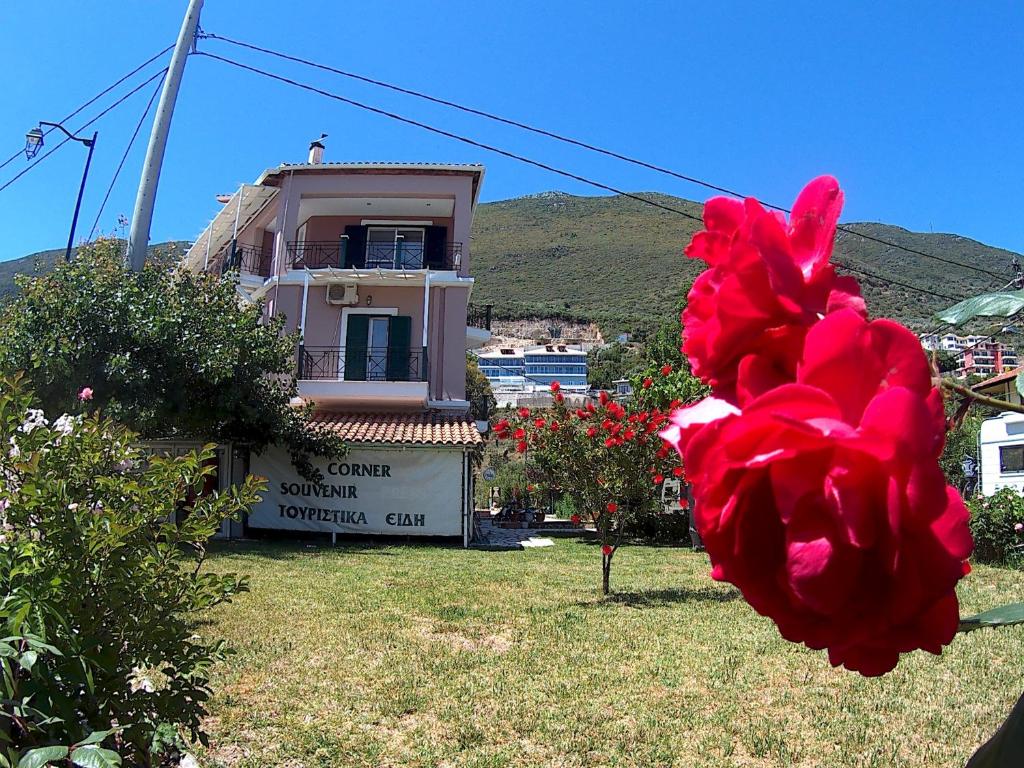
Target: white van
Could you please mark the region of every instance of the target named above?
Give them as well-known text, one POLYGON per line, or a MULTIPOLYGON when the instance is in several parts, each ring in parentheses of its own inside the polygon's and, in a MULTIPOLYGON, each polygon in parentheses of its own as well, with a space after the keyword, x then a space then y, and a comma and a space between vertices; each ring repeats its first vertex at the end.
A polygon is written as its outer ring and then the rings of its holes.
POLYGON ((988 496, 1005 487, 1012 487, 1024 495, 1024 414, 1003 411, 999 416, 984 420, 979 433, 980 481, 980 490, 983 496, 988 496))

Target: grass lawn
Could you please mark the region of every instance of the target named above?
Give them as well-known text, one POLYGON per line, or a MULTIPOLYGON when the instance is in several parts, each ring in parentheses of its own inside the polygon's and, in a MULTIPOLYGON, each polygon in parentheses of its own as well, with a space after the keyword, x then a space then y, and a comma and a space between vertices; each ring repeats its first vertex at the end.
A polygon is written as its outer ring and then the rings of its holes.
MULTIPOLYGON (((600 558, 593 545, 561 539, 551 548, 520 552, 482 552, 432 546, 307 548, 300 545, 249 545, 221 549, 210 559, 212 569, 249 574, 252 592, 217 610, 204 632, 227 638, 238 654, 217 669, 208 727, 212 746, 197 755, 204 766, 478 766, 962 766, 973 749, 996 729, 1024 687, 1024 628, 960 635, 941 658, 921 653, 905 657, 896 671, 878 680, 829 667, 825 654, 784 642, 770 622, 754 613, 732 588, 711 582, 705 557, 683 549, 632 547, 621 549, 612 571, 613 599, 599 598, 600 558)), ((960 586, 964 611, 974 612, 1022 596, 1024 573, 978 567, 960 586)))

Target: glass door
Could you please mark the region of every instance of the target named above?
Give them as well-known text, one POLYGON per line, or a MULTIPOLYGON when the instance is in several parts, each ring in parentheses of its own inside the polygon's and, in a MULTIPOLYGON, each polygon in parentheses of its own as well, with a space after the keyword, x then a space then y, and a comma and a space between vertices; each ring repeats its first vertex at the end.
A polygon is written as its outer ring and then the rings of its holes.
POLYGON ((387 377, 389 330, 390 317, 385 316, 370 317, 368 332, 367 363, 366 368, 367 380, 385 381, 387 377))

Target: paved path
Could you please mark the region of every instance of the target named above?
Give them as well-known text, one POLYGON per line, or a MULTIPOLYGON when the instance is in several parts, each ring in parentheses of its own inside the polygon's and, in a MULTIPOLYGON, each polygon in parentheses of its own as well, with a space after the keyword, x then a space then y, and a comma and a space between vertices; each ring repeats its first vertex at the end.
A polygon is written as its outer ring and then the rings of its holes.
POLYGON ((490 520, 483 519, 479 524, 480 538, 471 544, 471 548, 503 550, 518 550, 531 548, 553 546, 554 542, 552 539, 540 536, 544 532, 536 529, 508 529, 493 526, 490 520))

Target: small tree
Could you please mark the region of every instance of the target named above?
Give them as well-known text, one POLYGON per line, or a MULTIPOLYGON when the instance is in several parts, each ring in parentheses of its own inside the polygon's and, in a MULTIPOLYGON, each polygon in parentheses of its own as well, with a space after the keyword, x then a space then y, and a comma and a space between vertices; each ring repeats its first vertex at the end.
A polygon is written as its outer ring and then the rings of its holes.
POLYGON ((490 419, 494 413, 497 405, 490 382, 480 370, 476 357, 467 353, 466 360, 466 398, 470 404, 470 412, 473 419, 482 421, 490 419))
POLYGON ((122 755, 130 765, 149 766, 177 745, 179 728, 202 740, 201 722, 209 694, 209 669, 226 652, 222 642, 204 640, 195 633, 201 613, 246 589, 246 582, 233 574, 204 573, 201 569, 206 543, 225 518, 234 518, 255 501, 262 482, 252 478, 227 492, 201 494, 211 471, 212 447, 178 458, 146 457, 132 445, 136 436, 105 418, 64 415, 50 422, 42 411, 29 409, 30 398, 17 380, 0 380, 0 621, 4 637, 0 642, 0 696, 5 700, 0 715, 0 765, 116 765, 122 755))
POLYGON ((315 475, 310 455, 339 455, 345 448, 332 433, 310 429, 311 406, 295 409, 290 402, 298 394, 293 370, 298 338, 284 335, 281 315, 265 322, 261 305, 240 299, 232 279, 180 270, 168 264, 148 263, 141 273, 126 268, 115 240, 100 240, 77 251, 76 259, 43 276, 18 278, 21 293, 0 312, 0 369, 9 375, 22 370, 45 411, 60 413, 74 408, 78 391, 88 385, 105 413, 147 438, 179 437, 241 443, 258 451, 275 442, 287 448, 302 474, 315 475))
POLYGON ((496 438, 511 441, 526 462, 527 476, 534 482, 535 492, 549 489, 567 494, 579 514, 573 522, 580 523, 579 515, 587 515, 597 532, 602 554, 602 593, 609 594, 611 565, 629 527, 640 515, 653 512, 660 503, 655 489, 660 486, 666 473, 682 474, 675 457, 656 434, 668 417, 661 409, 629 409, 613 401, 603 392, 598 403, 588 402, 587 407, 571 410, 567 406, 556 381, 551 385, 555 403, 549 411, 533 411, 524 407, 494 425, 496 438))

